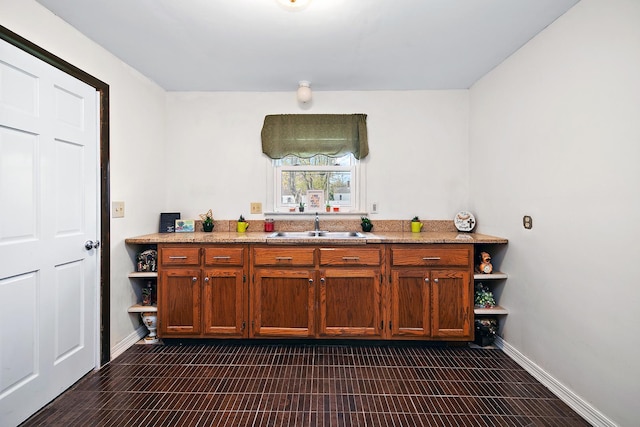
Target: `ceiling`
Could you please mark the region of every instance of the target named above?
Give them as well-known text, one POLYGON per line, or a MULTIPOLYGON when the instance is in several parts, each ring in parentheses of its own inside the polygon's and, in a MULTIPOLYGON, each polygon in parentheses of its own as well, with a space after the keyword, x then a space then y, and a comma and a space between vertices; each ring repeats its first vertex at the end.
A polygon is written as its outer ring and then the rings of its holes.
POLYGON ((293 11, 285 9, 274 0, 36 0, 41 4, 112 53, 169 91, 294 91, 301 80, 310 81, 313 91, 466 89, 509 56, 575 4, 579 0, 314 0, 303 10, 293 11))

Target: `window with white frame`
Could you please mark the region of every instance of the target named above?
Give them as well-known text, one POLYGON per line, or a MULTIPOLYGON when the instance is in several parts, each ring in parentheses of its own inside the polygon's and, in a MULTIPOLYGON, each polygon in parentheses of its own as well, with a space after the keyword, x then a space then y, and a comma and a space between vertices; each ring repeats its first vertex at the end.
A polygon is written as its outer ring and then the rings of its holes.
POLYGON ((274 172, 274 207, 276 211, 282 212, 292 211, 302 203, 309 207, 309 212, 323 211, 327 204, 332 207, 337 207, 343 212, 354 212, 359 211, 360 163, 351 152, 340 157, 335 158, 320 154, 309 158, 304 158, 293 155, 289 155, 281 159, 272 159, 274 172), (309 200, 309 190, 315 197, 321 190, 323 206, 317 206, 317 199, 309 200))

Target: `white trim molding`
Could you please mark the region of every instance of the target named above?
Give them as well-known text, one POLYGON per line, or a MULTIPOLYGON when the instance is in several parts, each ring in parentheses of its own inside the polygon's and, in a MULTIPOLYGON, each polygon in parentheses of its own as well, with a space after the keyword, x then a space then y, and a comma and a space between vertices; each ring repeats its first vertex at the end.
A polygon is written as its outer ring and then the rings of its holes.
POLYGON ((594 426, 611 427, 618 427, 615 423, 610 420, 590 404, 561 383, 524 355, 520 351, 498 336, 497 336, 494 344, 524 369, 545 386, 560 399, 588 422, 594 426))
POLYGON ((145 325, 141 325, 129 335, 115 345, 111 350, 111 360, 115 359, 133 345, 148 334, 148 330, 145 325))

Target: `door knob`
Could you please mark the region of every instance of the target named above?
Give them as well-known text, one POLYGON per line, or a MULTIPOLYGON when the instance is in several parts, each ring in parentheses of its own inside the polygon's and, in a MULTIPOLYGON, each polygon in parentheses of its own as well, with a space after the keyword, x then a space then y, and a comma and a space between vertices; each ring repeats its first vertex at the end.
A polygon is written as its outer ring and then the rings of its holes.
POLYGON ((84 244, 86 250, 96 249, 100 246, 100 242, 98 240, 94 241, 89 240, 85 242, 85 246, 84 244))

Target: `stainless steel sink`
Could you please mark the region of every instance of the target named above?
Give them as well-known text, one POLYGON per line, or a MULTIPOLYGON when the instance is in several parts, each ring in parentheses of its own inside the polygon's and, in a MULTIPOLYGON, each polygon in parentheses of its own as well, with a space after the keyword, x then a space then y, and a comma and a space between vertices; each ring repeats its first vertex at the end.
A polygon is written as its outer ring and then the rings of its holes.
POLYGON ((316 239, 361 239, 365 238, 365 235, 359 232, 326 231, 304 231, 302 232, 275 232, 266 237, 268 238, 293 239, 307 239, 311 238, 316 239))

